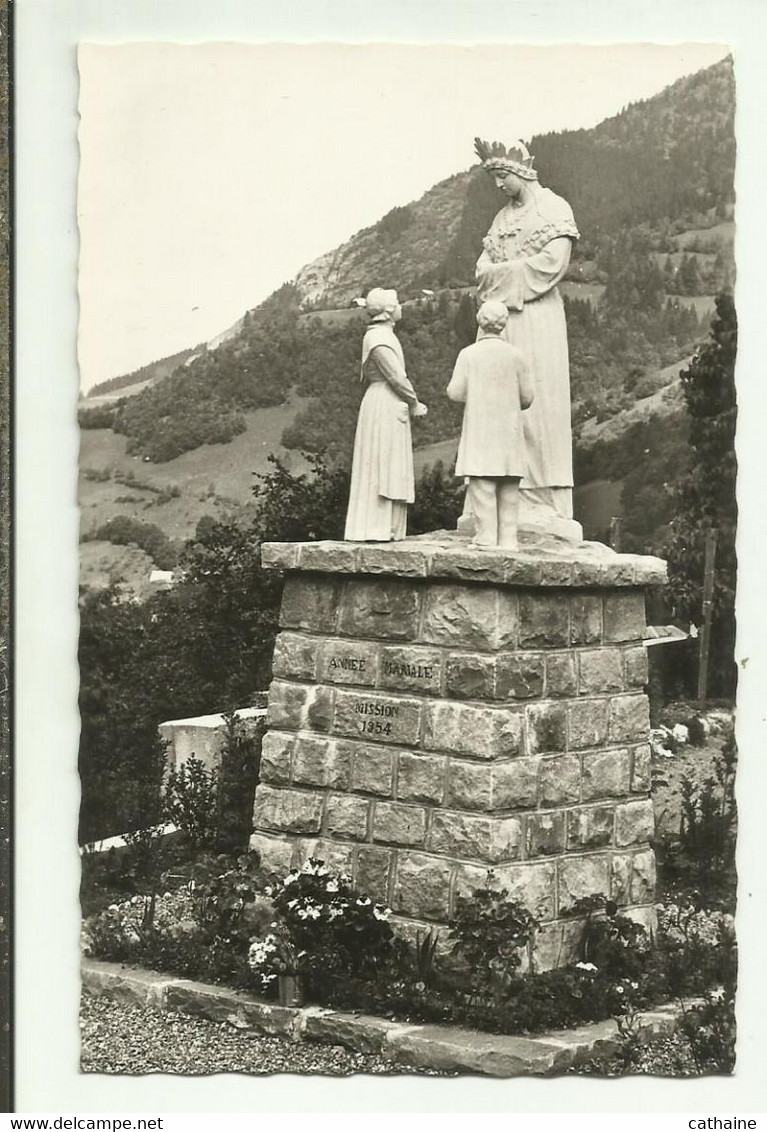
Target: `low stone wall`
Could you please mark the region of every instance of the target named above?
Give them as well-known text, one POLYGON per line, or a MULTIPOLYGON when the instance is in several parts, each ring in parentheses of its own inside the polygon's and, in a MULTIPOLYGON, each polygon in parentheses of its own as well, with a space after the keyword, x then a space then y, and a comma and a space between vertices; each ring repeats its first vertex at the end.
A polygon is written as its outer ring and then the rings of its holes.
POLYGON ((566 562, 556 555, 469 552, 462 543, 411 539, 389 546, 362 547, 331 543, 264 547, 266 562, 288 569, 270 692, 252 841, 267 866, 283 872, 314 855, 351 874, 357 887, 392 907, 400 930, 409 935, 450 920, 459 897, 481 885, 492 867, 497 882, 541 921, 532 958, 540 970, 569 961, 574 956, 583 925, 573 914, 578 899, 602 893, 648 926, 652 924, 655 876, 650 766, 643 586, 663 579, 661 562, 581 547, 566 562))
MULTIPOLYGON (((166 771, 179 770, 193 756, 201 760, 208 770, 219 768, 226 735, 226 727, 224 715, 217 713, 208 715, 161 722, 158 727, 159 737, 168 744, 166 758, 166 771)), ((245 708, 234 712, 246 735, 255 734, 266 713, 265 708, 245 708)))

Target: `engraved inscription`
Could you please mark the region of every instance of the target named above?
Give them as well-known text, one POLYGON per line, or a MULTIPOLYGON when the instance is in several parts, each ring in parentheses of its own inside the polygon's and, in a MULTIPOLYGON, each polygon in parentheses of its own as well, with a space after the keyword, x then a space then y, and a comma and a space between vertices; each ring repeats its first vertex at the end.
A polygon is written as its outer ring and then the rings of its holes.
POLYGON ((385 660, 383 663, 383 674, 389 676, 406 676, 411 678, 432 680, 434 673, 434 665, 429 664, 425 665, 412 663, 401 663, 385 660))
POLYGON ((378 739, 384 742, 400 743, 409 745, 418 744, 420 739, 421 705, 411 700, 339 691, 336 700, 333 729, 336 734, 352 737, 361 737, 378 739))
POLYGON ((369 701, 365 702, 358 702, 355 706, 356 713, 363 716, 373 716, 379 718, 367 718, 359 721, 359 729, 361 733, 368 735, 380 735, 389 736, 393 733, 391 719, 399 717, 400 709, 398 705, 369 701))
POLYGON ((328 663, 329 670, 333 671, 338 670, 364 673, 366 666, 365 659, 351 656, 336 657, 332 656, 328 663))

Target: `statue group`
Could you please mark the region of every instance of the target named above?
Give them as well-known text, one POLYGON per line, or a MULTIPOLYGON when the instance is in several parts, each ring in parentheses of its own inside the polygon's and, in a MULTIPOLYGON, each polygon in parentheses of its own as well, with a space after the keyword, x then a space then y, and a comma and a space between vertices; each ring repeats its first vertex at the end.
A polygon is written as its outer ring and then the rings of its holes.
MULTIPOLYGON (((455 474, 467 480, 466 506, 460 529, 470 529, 476 546, 517 549, 519 529, 579 542, 582 535, 572 516, 572 452, 568 350, 564 306, 557 285, 566 273, 578 231, 568 202, 540 185, 529 150, 519 141, 509 147, 476 139, 475 148, 484 168, 509 200, 490 224, 476 268, 478 340, 459 354, 446 396, 465 405, 455 474)), ((406 373, 405 359, 394 328, 402 315, 396 292, 374 288, 365 301, 371 321, 363 341, 361 379, 366 385, 356 431, 345 539, 356 541, 389 541, 406 537, 407 505, 415 500, 411 420, 427 413, 406 373)))

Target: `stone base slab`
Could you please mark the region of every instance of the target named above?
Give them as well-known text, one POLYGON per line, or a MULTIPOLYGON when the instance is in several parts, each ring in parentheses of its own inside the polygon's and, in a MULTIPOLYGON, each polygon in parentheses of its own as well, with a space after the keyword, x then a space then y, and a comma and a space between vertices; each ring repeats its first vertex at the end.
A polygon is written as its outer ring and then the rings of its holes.
MULTIPOLYGON (((594 1058, 608 1058, 622 1047, 614 1019, 530 1037, 486 1034, 453 1027, 392 1022, 381 1018, 333 1011, 319 1007, 288 1008, 258 1000, 249 994, 116 964, 84 958, 80 969, 83 993, 106 996, 160 1010, 187 1013, 242 1029, 298 1041, 311 1040, 335 1044, 360 1052, 378 1054, 392 1062, 392 1070, 414 1067, 433 1069, 450 1074, 476 1074, 498 1077, 559 1075, 594 1058)), ((696 1003, 664 1005, 640 1015, 637 1030, 640 1044, 674 1033, 682 1014, 696 1003)))

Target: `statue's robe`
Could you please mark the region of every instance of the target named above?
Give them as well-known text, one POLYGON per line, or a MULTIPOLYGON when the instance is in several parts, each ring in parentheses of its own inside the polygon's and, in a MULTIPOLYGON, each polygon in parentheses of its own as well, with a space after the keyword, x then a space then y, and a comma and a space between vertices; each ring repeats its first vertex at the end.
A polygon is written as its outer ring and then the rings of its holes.
POLYGON ((574 240, 580 237, 569 204, 549 190, 538 188, 527 203, 517 209, 510 203, 497 214, 485 238, 483 251, 476 268, 478 300, 502 300, 510 313, 504 337, 522 353, 535 386, 535 399, 523 416, 529 470, 521 484, 522 489, 553 488, 573 488, 568 345, 563 301, 557 286, 567 269, 574 240))

